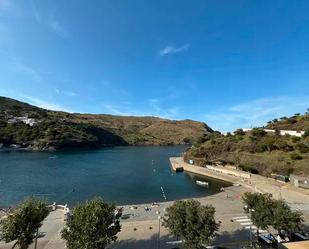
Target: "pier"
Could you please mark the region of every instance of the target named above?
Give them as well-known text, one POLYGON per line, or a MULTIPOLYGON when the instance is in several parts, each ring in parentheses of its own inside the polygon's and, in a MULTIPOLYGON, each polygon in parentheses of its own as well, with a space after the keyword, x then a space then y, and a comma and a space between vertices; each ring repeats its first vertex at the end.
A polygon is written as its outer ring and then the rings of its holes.
POLYGON ((183 172, 184 170, 183 166, 180 164, 179 160, 176 159, 178 158, 172 157, 169 159, 173 170, 176 172, 183 172))
POLYGON ((184 171, 212 178, 221 180, 226 182, 233 183, 237 183, 244 177, 243 173, 238 175, 242 177, 240 177, 233 175, 228 174, 220 173, 214 170, 209 169, 204 167, 196 166, 184 162, 182 157, 171 157, 169 159, 173 170, 177 172, 182 171, 184 171))

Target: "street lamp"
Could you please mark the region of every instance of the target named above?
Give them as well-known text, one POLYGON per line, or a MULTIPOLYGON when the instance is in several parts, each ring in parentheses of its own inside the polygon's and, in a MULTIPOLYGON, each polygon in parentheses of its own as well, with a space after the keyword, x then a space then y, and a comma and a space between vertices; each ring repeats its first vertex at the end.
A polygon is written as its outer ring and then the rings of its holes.
POLYGON ((251 216, 252 212, 253 212, 256 210, 249 208, 248 207, 246 204, 245 208, 247 209, 248 208, 249 214, 250 224, 249 237, 250 243, 252 246, 252 223, 251 216))
MULTIPOLYGON (((158 218, 158 236, 157 245, 157 249, 160 249, 160 234, 161 220, 161 216, 159 215, 158 218)), ((159 210, 158 213, 158 214, 160 214, 159 210)))

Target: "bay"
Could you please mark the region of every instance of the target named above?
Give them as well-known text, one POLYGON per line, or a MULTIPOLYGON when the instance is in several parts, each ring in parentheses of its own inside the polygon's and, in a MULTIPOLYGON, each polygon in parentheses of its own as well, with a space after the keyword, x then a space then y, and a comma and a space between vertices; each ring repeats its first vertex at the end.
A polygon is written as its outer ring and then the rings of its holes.
POLYGON ((72 205, 99 195, 105 200, 119 204, 133 204, 155 202, 160 202, 165 200, 162 194, 161 186, 165 193, 167 200, 207 196, 218 192, 222 186, 225 187, 229 184, 220 181, 186 173, 176 173, 172 171, 168 159, 172 156, 179 156, 185 150, 186 146, 166 146, 150 147, 116 147, 93 150, 82 150, 55 152, 40 152, 0 151, 0 206, 8 206, 15 205, 28 196, 35 196, 47 199, 50 203, 54 202, 72 205), (209 182, 209 188, 196 185, 195 180, 203 180, 209 182))

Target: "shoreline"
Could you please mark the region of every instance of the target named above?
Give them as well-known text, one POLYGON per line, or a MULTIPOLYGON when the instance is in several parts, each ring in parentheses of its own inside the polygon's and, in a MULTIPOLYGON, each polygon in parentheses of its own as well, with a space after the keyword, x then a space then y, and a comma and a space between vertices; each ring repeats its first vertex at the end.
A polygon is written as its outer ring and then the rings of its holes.
POLYGON ((182 143, 172 144, 166 143, 168 144, 118 144, 120 145, 114 144, 90 145, 80 146, 74 146, 63 148, 55 148, 49 147, 46 149, 35 149, 31 147, 27 147, 13 148, 9 146, 4 146, 0 147, 0 152, 39 152, 59 152, 74 151, 93 150, 97 150, 105 148, 130 147, 163 147, 184 146, 188 146, 188 147, 192 144, 188 143, 182 143))

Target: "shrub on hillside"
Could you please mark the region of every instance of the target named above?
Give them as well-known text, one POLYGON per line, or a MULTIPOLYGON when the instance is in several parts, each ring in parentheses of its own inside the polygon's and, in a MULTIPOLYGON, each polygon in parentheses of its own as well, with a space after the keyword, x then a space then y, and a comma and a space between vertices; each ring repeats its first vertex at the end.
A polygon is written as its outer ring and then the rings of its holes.
POLYGON ((301 153, 307 153, 309 152, 309 148, 305 143, 301 142, 300 142, 295 145, 295 149, 296 149, 301 153))
POLYGON ((294 152, 290 154, 290 158, 293 160, 302 160, 303 158, 301 155, 296 152, 294 152))
POLYGON ((239 166, 239 170, 240 169, 244 171, 249 172, 253 174, 258 174, 258 170, 257 169, 252 167, 252 166, 244 164, 240 164, 239 166))
POLYGON ((254 137, 263 137, 268 133, 262 129, 258 128, 255 128, 251 130, 251 135, 254 137))
POLYGON ((301 140, 301 137, 292 136, 291 139, 293 143, 295 143, 301 140))
POLYGON ((305 130, 305 132, 303 136, 305 138, 309 136, 309 127, 306 127, 305 130))
POLYGON ((238 129, 235 131, 234 132, 235 135, 241 136, 245 135, 245 131, 244 133, 243 129, 238 129))

